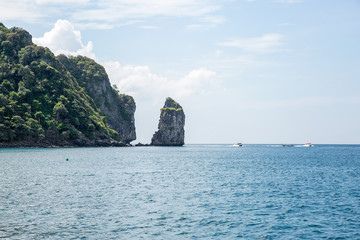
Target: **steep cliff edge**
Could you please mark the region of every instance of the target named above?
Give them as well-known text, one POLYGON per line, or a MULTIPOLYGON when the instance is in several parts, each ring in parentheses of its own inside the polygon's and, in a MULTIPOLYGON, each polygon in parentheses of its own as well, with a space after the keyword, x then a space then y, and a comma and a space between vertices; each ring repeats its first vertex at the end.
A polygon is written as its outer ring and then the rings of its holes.
POLYGON ((130 95, 119 94, 118 90, 111 87, 109 79, 104 67, 89 58, 81 56, 73 57, 67 57, 64 55, 59 55, 57 58, 76 79, 80 86, 84 87, 89 96, 94 100, 96 105, 106 116, 106 120, 110 127, 118 132, 121 140, 128 143, 136 139, 135 124, 134 114, 136 108, 134 100, 130 95))
POLYGON ((158 126, 158 130, 153 136, 151 141, 151 145, 156 146, 180 146, 184 145, 184 139, 185 133, 184 129, 185 123, 185 115, 182 107, 175 101, 171 98, 167 98, 163 108, 161 110, 160 118, 158 126))
POLYGON ((13 28, 9 29, 0 23, 0 147, 35 147, 58 146, 122 146, 135 138, 134 116, 135 104, 132 97, 120 95, 111 87, 104 69, 92 60, 81 57, 74 58, 77 65, 69 71, 61 60, 68 57, 57 57, 47 48, 37 46, 33 44, 31 35, 22 28, 13 28), (108 101, 110 107, 100 111, 100 106, 107 105, 108 101), (112 112, 116 113, 120 118, 111 119, 112 112), (116 119, 120 122, 118 127, 115 123, 116 119), (78 66, 78 62, 86 62, 82 65, 78 66), (119 133, 113 129, 124 130, 119 133), (90 84, 85 81, 94 81, 90 84))

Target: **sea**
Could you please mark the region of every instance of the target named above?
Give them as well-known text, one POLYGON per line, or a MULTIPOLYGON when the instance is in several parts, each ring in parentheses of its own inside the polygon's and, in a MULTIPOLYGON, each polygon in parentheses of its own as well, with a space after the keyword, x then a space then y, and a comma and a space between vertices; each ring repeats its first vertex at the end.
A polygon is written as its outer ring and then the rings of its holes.
POLYGON ((237 148, 230 144, 213 145, 186 145, 182 147, 60 148, 0 149, 0 239, 7 239, 360 239, 360 145, 326 145, 283 147, 279 145, 245 145, 237 148))

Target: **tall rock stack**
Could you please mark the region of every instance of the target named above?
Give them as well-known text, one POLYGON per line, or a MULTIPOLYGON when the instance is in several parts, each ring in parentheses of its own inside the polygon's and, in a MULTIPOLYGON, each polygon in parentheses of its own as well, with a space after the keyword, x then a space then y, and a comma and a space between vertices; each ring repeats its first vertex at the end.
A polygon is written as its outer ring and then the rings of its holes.
POLYGON ((158 129, 153 136, 151 141, 151 145, 156 146, 180 146, 184 145, 184 139, 185 133, 184 129, 185 121, 185 115, 183 110, 181 106, 175 101, 171 97, 167 98, 164 106, 161 110, 160 121, 159 119, 158 129))

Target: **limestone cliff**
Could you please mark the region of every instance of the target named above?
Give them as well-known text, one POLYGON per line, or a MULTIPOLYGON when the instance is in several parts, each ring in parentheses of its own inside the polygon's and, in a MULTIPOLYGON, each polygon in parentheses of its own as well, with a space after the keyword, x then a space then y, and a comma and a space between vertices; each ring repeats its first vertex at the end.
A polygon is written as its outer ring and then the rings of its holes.
POLYGON ((67 69, 77 80, 80 86, 84 87, 89 96, 93 98, 97 107, 107 116, 106 120, 110 127, 119 133, 119 137, 123 142, 128 143, 136 139, 135 124, 134 114, 136 108, 134 100, 130 95, 119 94, 118 90, 111 87, 109 79, 104 67, 97 63, 93 60, 83 56, 71 57, 67 58, 64 54, 56 57, 65 65, 67 69))
POLYGON ((158 130, 153 136, 151 141, 151 145, 156 146, 180 146, 184 145, 184 135, 185 115, 183 110, 181 106, 175 101, 171 98, 167 98, 164 106, 161 110, 160 121, 159 119, 158 130))
POLYGON ((67 57, 63 55, 56 57, 49 49, 32 44, 31 36, 26 30, 19 28, 13 28, 9 29, 0 23, 0 147, 37 147, 60 146, 124 146, 135 138, 134 114, 135 108, 134 100, 130 96, 120 95, 117 90, 112 88, 104 68, 91 59, 83 57, 67 57))

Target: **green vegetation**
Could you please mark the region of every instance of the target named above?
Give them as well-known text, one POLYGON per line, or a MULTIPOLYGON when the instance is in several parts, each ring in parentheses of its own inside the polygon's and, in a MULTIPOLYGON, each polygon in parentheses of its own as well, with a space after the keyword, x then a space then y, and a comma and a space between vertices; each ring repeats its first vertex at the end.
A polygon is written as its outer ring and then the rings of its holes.
POLYGON ((168 111, 181 111, 183 110, 181 106, 174 100, 170 97, 168 97, 165 102, 165 106, 159 110, 161 110, 162 117, 166 115, 168 111))
POLYGON ((166 115, 168 111, 180 111, 184 110, 180 107, 181 108, 168 107, 164 107, 166 108, 161 108, 162 117, 163 116, 165 116, 166 115))
POLYGON ((68 58, 63 55, 56 57, 49 49, 32 44, 31 35, 23 29, 17 28, 8 29, 0 22, 0 142, 56 140, 71 141, 81 138, 91 140, 97 137, 120 140, 117 132, 109 127, 103 115, 96 105, 96 96, 88 93, 84 86, 84 82, 97 81, 95 79, 105 77, 100 73, 105 73, 104 69, 98 70, 99 66, 92 60, 84 57, 68 58), (73 61, 78 58, 77 67, 71 68, 71 64, 65 66, 64 62, 73 61), (81 69, 88 64, 86 75, 81 69))
POLYGON ((161 111, 168 111, 166 110, 175 111, 180 111, 184 110, 181 108, 167 107, 163 108, 161 108, 161 111))

